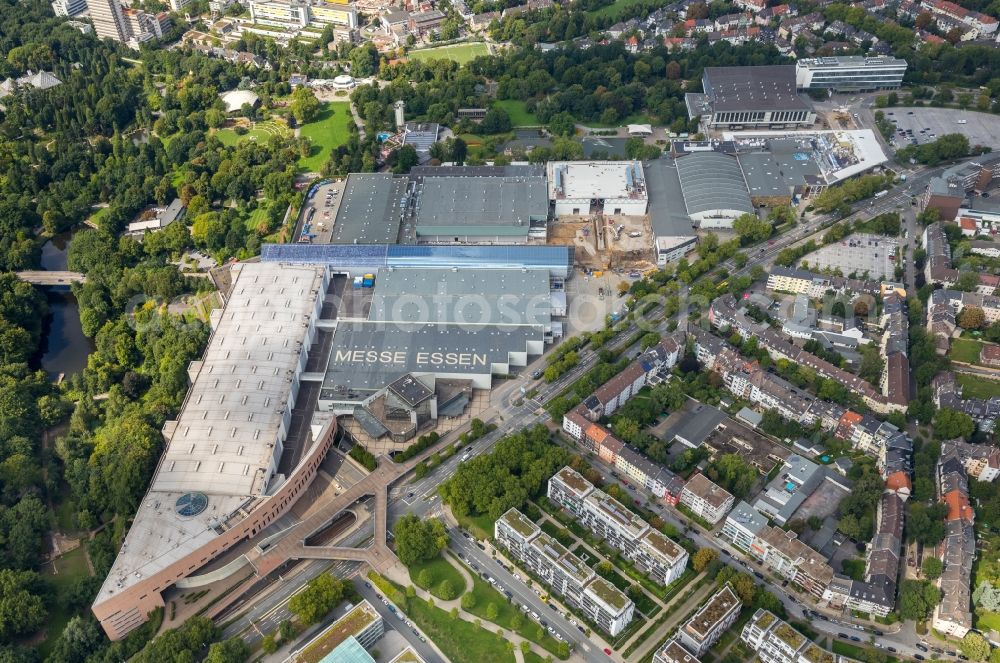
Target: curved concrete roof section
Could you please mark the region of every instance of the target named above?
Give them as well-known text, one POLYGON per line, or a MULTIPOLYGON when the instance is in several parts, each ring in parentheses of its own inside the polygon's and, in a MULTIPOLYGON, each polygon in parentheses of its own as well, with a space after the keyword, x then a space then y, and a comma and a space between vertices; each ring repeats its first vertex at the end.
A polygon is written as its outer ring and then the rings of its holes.
POLYGON ((725 212, 752 213, 754 210, 742 171, 736 158, 732 156, 715 152, 696 152, 677 159, 677 167, 683 195, 688 214, 693 217, 700 215, 711 216, 725 212))
POLYGON ((233 285, 225 308, 211 312, 212 334, 202 359, 192 362, 188 370, 192 383, 177 418, 164 424, 165 450, 111 570, 95 601, 96 606, 181 560, 243 519, 287 479, 276 471, 286 439, 306 353, 312 341, 327 279, 325 268, 264 263, 245 263, 234 266, 233 285))

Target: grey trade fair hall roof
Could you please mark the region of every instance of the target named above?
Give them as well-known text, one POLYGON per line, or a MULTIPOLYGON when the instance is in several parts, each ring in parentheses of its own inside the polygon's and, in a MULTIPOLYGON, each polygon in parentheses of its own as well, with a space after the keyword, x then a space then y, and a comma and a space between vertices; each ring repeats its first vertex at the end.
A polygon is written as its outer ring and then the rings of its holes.
POLYGON ((676 162, 681 188, 688 214, 692 215, 717 210, 734 210, 750 213, 754 210, 740 166, 736 158, 715 152, 697 152, 678 158, 676 162))
POLYGON ((402 202, 406 194, 407 178, 394 178, 391 174, 375 173, 353 173, 348 176, 332 230, 330 244, 393 244, 397 242, 401 220, 402 202))
POLYGON ((509 270, 491 269, 466 269, 455 271, 448 269, 397 269, 379 271, 368 319, 374 321, 419 322, 451 322, 504 325, 537 324, 549 325, 551 321, 550 273, 544 269, 509 270))
POLYGON ((548 198, 545 178, 540 176, 526 177, 426 177, 418 190, 416 224, 418 234, 441 234, 434 231, 444 228, 469 227, 527 234, 530 220, 544 220, 548 213, 548 198))
POLYGON ((678 172, 674 159, 667 157, 644 163, 649 204, 649 213, 653 234, 658 237, 683 236, 695 235, 686 209, 678 172))
POLYGON ((759 66, 706 67, 703 74, 703 85, 705 94, 711 98, 714 111, 810 110, 809 104, 797 93, 795 65, 768 65, 759 66))
POLYGON ((543 341, 544 332, 541 326, 450 325, 436 324, 403 324, 376 322, 347 323, 343 321, 337 324, 321 398, 349 396, 345 390, 373 391, 383 388, 406 373, 489 374, 494 363, 507 364, 513 352, 526 353, 528 341, 543 341))

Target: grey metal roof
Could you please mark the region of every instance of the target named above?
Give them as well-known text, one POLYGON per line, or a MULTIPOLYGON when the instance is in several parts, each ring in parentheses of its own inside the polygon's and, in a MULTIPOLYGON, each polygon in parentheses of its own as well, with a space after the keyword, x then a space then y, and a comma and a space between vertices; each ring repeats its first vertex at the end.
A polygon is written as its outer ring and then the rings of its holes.
POLYGON ((713 111, 809 110, 810 106, 802 97, 797 94, 795 69, 795 65, 769 65, 761 66, 705 67, 702 80, 704 92, 712 100, 713 111))
POLYGON ((751 196, 757 197, 780 196, 789 196, 793 194, 796 187, 804 187, 810 183, 810 178, 821 177, 820 171, 813 159, 804 153, 788 154, 777 154, 773 152, 752 152, 741 154, 737 157, 743 173, 746 184, 751 196))
POLYGON ((644 163, 648 198, 648 207, 653 234, 658 237, 673 236, 689 236, 694 234, 691 221, 686 208, 676 164, 672 158, 666 157, 653 161, 644 163))
POLYGON ((508 364, 511 352, 525 353, 529 341, 543 342, 544 333, 541 326, 481 326, 426 324, 399 324, 376 322, 341 323, 336 328, 321 398, 351 398, 351 390, 366 392, 378 390, 407 373, 445 373, 459 375, 487 374, 492 372, 492 363, 508 364))
POLYGON ((538 324, 548 326, 551 320, 550 276, 547 269, 512 270, 492 269, 467 269, 456 271, 448 269, 402 269, 380 271, 376 284, 368 320, 407 322, 444 322, 503 325, 538 324))
POLYGON ((395 244, 398 238, 403 200, 406 193, 407 182, 406 178, 394 178, 391 174, 377 173, 352 173, 348 177, 331 234, 330 244, 395 244))
POLYGON ((416 222, 417 234, 448 234, 451 228, 460 229, 468 235, 470 225, 492 234, 527 234, 530 221, 543 221, 548 215, 547 185, 544 177, 426 177, 418 191, 416 222))
POLYGON ((737 158, 714 152, 699 152, 684 156, 676 160, 678 174, 687 211, 691 215, 718 210, 736 210, 751 214, 754 210, 742 172, 737 158))

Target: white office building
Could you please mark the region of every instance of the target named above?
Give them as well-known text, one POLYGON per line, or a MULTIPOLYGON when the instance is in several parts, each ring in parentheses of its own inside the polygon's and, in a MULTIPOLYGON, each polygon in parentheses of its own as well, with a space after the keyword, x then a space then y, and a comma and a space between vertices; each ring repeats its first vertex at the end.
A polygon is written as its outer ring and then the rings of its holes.
POLYGON ((83 13, 87 10, 87 4, 86 0, 54 0, 51 5, 56 16, 60 16, 67 17, 76 16, 83 13))
POLYGON ((869 57, 861 56, 836 56, 801 59, 796 62, 796 84, 799 89, 829 89, 837 91, 861 91, 900 88, 907 66, 907 61, 890 56, 869 57))

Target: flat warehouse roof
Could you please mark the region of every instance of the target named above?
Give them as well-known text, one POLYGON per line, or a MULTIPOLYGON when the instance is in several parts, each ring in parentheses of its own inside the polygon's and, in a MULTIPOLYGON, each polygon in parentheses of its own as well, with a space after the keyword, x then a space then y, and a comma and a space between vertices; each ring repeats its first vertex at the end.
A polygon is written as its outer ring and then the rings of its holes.
POLYGON ((577 162, 549 162, 547 166, 549 198, 554 200, 569 199, 630 199, 641 200, 646 199, 645 180, 641 163, 637 161, 581 161, 577 162))
POLYGON ((467 233, 479 228, 492 228, 500 233, 526 234, 531 220, 545 220, 548 214, 548 203, 545 178, 538 176, 520 177, 426 177, 418 189, 416 222, 417 234, 442 234, 435 230, 458 228, 467 233))
POLYGON ((544 341, 544 331, 541 326, 452 325, 438 324, 402 324, 378 322, 341 323, 335 331, 329 363, 323 386, 324 391, 341 389, 378 390, 407 373, 491 374, 493 364, 508 364, 512 352, 526 353, 529 341, 544 341))
POLYGON ((547 325, 551 322, 550 276, 546 269, 531 269, 522 271, 490 269, 453 271, 449 269, 395 269, 380 271, 375 286, 369 317, 373 321, 418 322, 447 322, 504 325, 538 324, 547 325))
POLYGON ((348 176, 329 242, 336 244, 393 244, 397 242, 407 182, 406 178, 394 178, 391 174, 375 173, 353 173, 348 176))
POLYGON ((714 111, 810 110, 810 105, 798 95, 796 88, 795 65, 768 65, 760 66, 706 67, 703 74, 703 85, 705 94, 711 99, 714 111))

